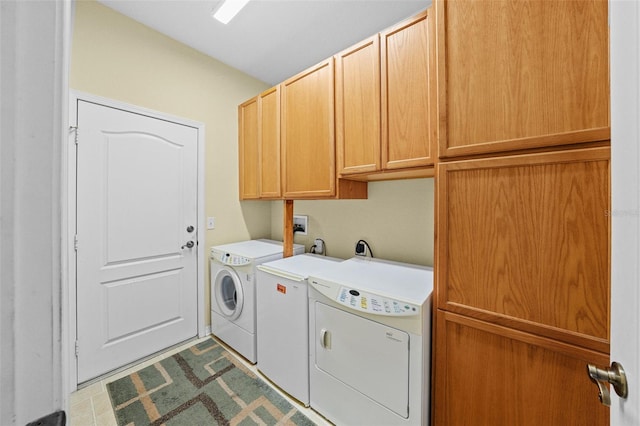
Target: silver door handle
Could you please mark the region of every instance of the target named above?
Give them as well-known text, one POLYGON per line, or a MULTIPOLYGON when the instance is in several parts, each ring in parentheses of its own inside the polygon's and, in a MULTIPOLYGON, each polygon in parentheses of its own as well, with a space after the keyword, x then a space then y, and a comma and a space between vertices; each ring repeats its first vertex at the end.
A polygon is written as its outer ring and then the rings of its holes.
POLYGON ((192 242, 191 240, 186 243, 186 244, 181 247, 181 249, 185 249, 185 247, 191 249, 189 248, 193 248, 195 244, 193 240, 192 242))
POLYGON ((590 379, 598 386, 599 392, 599 398, 602 404, 606 406, 611 406, 611 400, 608 386, 609 382, 613 387, 617 395, 626 399, 628 395, 628 386, 625 372, 621 364, 613 361, 610 368, 601 369, 592 364, 587 364, 587 371, 590 379))
POLYGON ((321 329, 320 334, 320 344, 322 348, 327 349, 331 349, 331 334, 328 330, 324 329, 321 329))

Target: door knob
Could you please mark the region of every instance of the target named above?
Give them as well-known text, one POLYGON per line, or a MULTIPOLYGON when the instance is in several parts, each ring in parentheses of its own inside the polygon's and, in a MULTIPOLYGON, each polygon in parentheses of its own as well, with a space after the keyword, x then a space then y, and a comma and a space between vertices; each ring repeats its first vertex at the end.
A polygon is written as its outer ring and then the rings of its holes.
POLYGON ((611 384, 615 390, 616 394, 622 398, 627 398, 628 394, 628 386, 625 372, 621 364, 613 361, 610 368, 601 369, 592 364, 587 364, 587 371, 590 379, 598 386, 599 392, 599 398, 603 405, 608 406, 612 405, 609 391, 607 384, 611 384))
POLYGON ((186 244, 181 247, 181 249, 185 249, 185 247, 191 249, 189 248, 193 248, 195 244, 194 241, 188 241, 186 244))
POLYGON ((186 229, 186 231, 190 233, 194 231, 195 228, 193 226, 189 225, 186 229))

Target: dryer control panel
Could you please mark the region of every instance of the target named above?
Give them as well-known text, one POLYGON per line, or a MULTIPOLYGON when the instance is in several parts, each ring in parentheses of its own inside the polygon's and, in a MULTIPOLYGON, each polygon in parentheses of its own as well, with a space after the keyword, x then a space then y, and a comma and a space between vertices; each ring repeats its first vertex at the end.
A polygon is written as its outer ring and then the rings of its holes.
POLYGON ((223 264, 234 266, 242 266, 250 264, 252 261, 252 259, 245 257, 222 251, 211 249, 211 258, 223 264))
POLYGON ((391 316, 411 316, 416 315, 420 312, 419 307, 408 303, 381 296, 342 286, 339 291, 336 301, 341 304, 355 310, 372 314, 391 316))

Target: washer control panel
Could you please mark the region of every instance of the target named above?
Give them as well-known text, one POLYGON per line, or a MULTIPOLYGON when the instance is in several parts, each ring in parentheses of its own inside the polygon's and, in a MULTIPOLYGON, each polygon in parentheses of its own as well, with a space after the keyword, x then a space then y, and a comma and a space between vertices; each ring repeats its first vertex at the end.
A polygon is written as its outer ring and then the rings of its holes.
POLYGON ((368 293, 342 286, 339 291, 336 301, 341 304, 355 310, 372 314, 391 316, 411 316, 419 314, 419 308, 415 305, 378 295, 368 293))
POLYGON ((211 258, 223 264, 234 266, 241 266, 250 264, 252 261, 252 259, 245 257, 226 252, 211 249, 211 258))

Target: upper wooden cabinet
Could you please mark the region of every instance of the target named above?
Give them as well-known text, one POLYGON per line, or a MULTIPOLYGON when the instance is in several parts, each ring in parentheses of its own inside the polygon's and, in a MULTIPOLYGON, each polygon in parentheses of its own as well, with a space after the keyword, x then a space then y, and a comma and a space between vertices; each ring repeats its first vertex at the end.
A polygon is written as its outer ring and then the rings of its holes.
MULTIPOLYGON (((433 165, 435 157, 435 91, 433 42, 431 17, 425 11, 336 55, 336 115, 338 172, 342 176, 348 176, 353 179, 364 178, 371 180, 391 176, 378 173, 433 165)), ((414 175, 404 173, 401 177, 422 177, 433 172, 414 169, 414 175)))
POLYGON ((395 169, 433 165, 436 155, 434 147, 436 138, 435 91, 435 77, 433 21, 430 15, 431 10, 427 10, 381 33, 381 80, 382 122, 382 164, 384 169, 395 169))
POLYGON ((281 197, 280 156, 280 94, 279 87, 274 87, 247 101, 239 106, 239 160, 240 200, 261 199, 273 199, 281 197))
POLYGON ((259 173, 258 110, 258 97, 254 97, 238 106, 239 128, 239 191, 241 200, 255 199, 259 198, 259 173))
POLYGON ((499 0, 489 3, 465 0, 436 2, 438 37, 439 154, 441 158, 606 140, 610 139, 609 96, 608 17, 607 0, 564 1, 523 1, 499 0))
POLYGON ((335 195, 336 176, 335 171, 334 104, 334 65, 331 58, 285 81, 282 85, 282 139, 284 198, 300 198, 331 197, 335 195))
POLYGON ((334 100, 334 62, 332 57, 286 81, 282 85, 282 149, 283 197, 288 199, 305 198, 367 198, 366 182, 348 182, 337 179, 335 163, 334 100))
POLYGON ((356 173, 373 172, 381 170, 381 138, 380 105, 380 59, 379 36, 376 35, 355 46, 336 55, 336 122, 338 170, 341 175, 356 173))
POLYGON ((276 86, 264 92, 258 96, 259 146, 260 176, 260 198, 279 198, 282 194, 281 190, 280 155, 281 146, 280 139, 280 86, 276 86))

